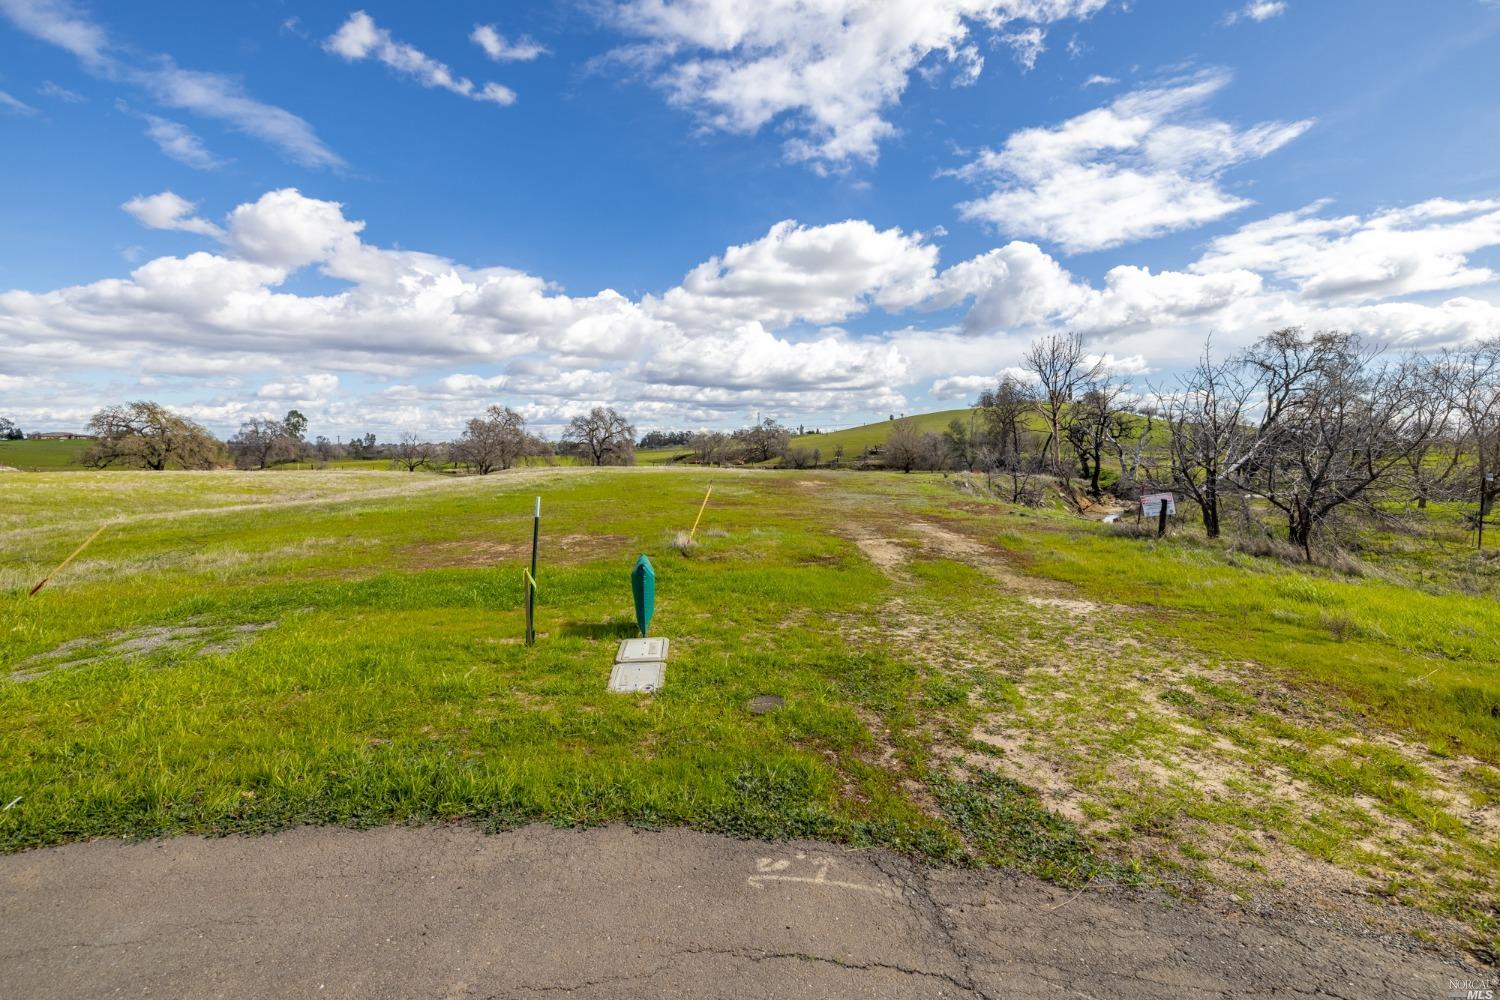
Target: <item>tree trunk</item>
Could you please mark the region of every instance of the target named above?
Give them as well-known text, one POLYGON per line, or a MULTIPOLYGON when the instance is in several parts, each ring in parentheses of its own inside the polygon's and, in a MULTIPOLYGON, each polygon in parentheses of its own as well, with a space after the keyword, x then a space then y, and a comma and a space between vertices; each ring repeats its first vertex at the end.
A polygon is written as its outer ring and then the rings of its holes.
POLYGON ((1204 525, 1207 537, 1211 539, 1217 539, 1220 535, 1220 522, 1218 497, 1216 484, 1211 481, 1204 488, 1200 505, 1204 525))
POLYGON ((1313 525, 1311 519, 1311 513, 1304 502, 1300 497, 1294 497, 1292 508, 1288 515, 1289 521, 1288 540, 1302 549, 1306 561, 1311 562, 1310 542, 1313 525))

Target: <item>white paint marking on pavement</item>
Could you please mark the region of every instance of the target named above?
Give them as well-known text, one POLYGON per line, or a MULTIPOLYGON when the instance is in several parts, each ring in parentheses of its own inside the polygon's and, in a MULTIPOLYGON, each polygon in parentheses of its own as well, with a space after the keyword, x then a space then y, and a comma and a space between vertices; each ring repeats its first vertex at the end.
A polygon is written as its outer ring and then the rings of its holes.
MULTIPOLYGON (((890 898, 898 898, 899 893, 888 887, 830 879, 827 874, 833 862, 827 858, 813 859, 811 863, 816 869, 816 874, 811 876, 786 874, 780 874, 791 867, 791 861, 784 859, 759 858, 756 863, 757 874, 748 876, 747 881, 752 888, 763 889, 766 882, 776 882, 799 883, 873 893, 890 898)), ((806 856, 799 854, 799 859, 806 856)))

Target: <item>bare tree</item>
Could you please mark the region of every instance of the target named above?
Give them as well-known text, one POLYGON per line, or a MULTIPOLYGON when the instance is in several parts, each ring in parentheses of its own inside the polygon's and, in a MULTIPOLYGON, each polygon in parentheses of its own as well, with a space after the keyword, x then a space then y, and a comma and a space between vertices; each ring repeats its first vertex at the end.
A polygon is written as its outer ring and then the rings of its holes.
POLYGON ((1089 481, 1089 493, 1096 498, 1101 496, 1100 478, 1105 450, 1111 446, 1111 433, 1118 417, 1122 415, 1121 403, 1124 387, 1107 375, 1089 381, 1081 386, 1082 391, 1068 412, 1064 432, 1078 459, 1082 476, 1089 481))
POLYGON ((804 469, 815 464, 814 453, 806 448, 798 446, 789 446, 781 455, 781 466, 797 469, 804 469))
POLYGON ((564 440, 576 444, 585 458, 594 466, 634 464, 636 428, 612 408, 594 407, 589 414, 572 418, 563 436, 564 440))
POLYGON ((980 411, 984 435, 991 450, 998 455, 1020 455, 1022 448, 1022 436, 1026 429, 1026 416, 1036 409, 1037 401, 1034 387, 1007 373, 993 390, 984 390, 976 404, 980 411))
POLYGON ((160 471, 174 466, 186 469, 210 469, 223 463, 224 446, 202 426, 154 402, 137 401, 98 410, 90 420, 89 427, 95 439, 83 458, 84 464, 100 468, 116 465, 160 471))
POLYGON ((943 434, 928 432, 922 435, 919 442, 916 467, 921 470, 932 471, 950 468, 952 464, 951 454, 948 441, 943 434))
POLYGON ((904 417, 894 422, 883 445, 881 456, 884 467, 908 473, 916 468, 921 457, 922 434, 913 420, 904 417))
POLYGON ((1241 379, 1234 365, 1212 359, 1211 344, 1207 344, 1194 368, 1178 377, 1175 389, 1162 395, 1172 482, 1175 488, 1191 496, 1198 506, 1208 538, 1218 538, 1221 532, 1221 485, 1227 469, 1235 463, 1249 439, 1246 411, 1252 386, 1241 379))
POLYGON ((1063 434, 1063 415, 1082 385, 1096 380, 1102 370, 1102 360, 1088 361, 1082 337, 1076 333, 1059 334, 1055 333, 1031 344, 1023 358, 1023 367, 1037 377, 1039 389, 1036 407, 1048 424, 1049 435, 1043 450, 1049 452, 1053 471, 1060 475, 1064 474, 1060 451, 1063 434))
POLYGON ((452 458, 482 475, 510 468, 528 455, 540 453, 543 449, 542 442, 525 430, 525 417, 509 407, 490 406, 482 416, 469 420, 461 437, 451 448, 452 458))
POLYGON ((976 435, 971 432, 971 427, 959 418, 953 418, 949 423, 943 435, 946 449, 954 467, 959 469, 968 470, 973 468, 975 463, 976 435))
POLYGON ((297 455, 296 441, 288 434, 284 422, 271 419, 255 418, 243 423, 235 434, 226 443, 238 469, 264 469, 276 464, 293 460, 297 455))
POLYGON ((694 459, 697 463, 705 465, 719 464, 728 460, 731 452, 731 440, 728 434, 718 431, 702 431, 692 435, 688 443, 692 451, 694 459))
POLYGON ((396 467, 412 473, 433 462, 436 452, 436 446, 429 442, 423 440, 415 433, 407 432, 402 434, 392 453, 392 463, 396 467))
POLYGON ((1482 546, 1484 523, 1500 494, 1500 337, 1494 337, 1462 350, 1448 353, 1441 363, 1453 372, 1451 387, 1455 415, 1465 454, 1469 457, 1470 467, 1464 476, 1469 485, 1460 491, 1461 496, 1473 496, 1477 507, 1474 523, 1482 546))
POLYGON ((1246 356, 1246 364, 1260 376, 1264 407, 1275 412, 1274 420, 1262 414, 1261 425, 1245 456, 1232 462, 1227 472, 1239 487, 1262 496, 1286 517, 1288 539, 1310 559, 1313 535, 1333 514, 1353 503, 1373 512, 1409 453, 1430 437, 1437 425, 1433 414, 1416 403, 1423 386, 1422 361, 1386 364, 1375 350, 1366 349, 1356 336, 1331 331, 1307 336, 1295 330, 1277 332, 1260 341, 1246 356))
POLYGON ((315 440, 313 448, 319 462, 325 465, 337 455, 339 448, 325 436, 319 435, 315 440))

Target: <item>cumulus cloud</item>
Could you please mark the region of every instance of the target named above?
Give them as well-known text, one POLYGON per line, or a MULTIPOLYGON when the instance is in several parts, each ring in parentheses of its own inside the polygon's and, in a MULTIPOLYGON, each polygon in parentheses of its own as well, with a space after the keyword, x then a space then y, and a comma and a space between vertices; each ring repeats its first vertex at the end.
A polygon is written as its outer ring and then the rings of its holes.
MULTIPOLYGON (((1500 279, 1468 256, 1500 242, 1500 203, 1431 201, 1357 217, 1324 218, 1311 209, 1252 223, 1211 243, 1197 263, 1180 271, 1120 263, 1092 281, 1073 273, 1035 242, 1015 241, 944 267, 931 235, 850 220, 815 227, 786 220, 688 270, 679 285, 632 298, 611 289, 573 295, 543 277, 502 266, 468 266, 439 255, 373 246, 342 204, 282 188, 233 208, 218 225, 173 191, 134 198, 123 207, 145 226, 209 236, 217 249, 148 260, 127 275, 49 291, 0 292, 0 374, 18 387, 73 378, 83 369, 218 392, 185 408, 220 429, 294 405, 327 427, 418 429, 433 435, 457 428, 483 401, 514 404, 545 429, 596 403, 625 406, 639 421, 693 426, 740 421, 752 411, 825 416, 909 409, 908 393, 961 399, 1015 364, 1031 338, 1048 330, 1077 329, 1109 369, 1128 377, 1193 358, 1209 330, 1228 349, 1279 326, 1339 327, 1399 345, 1433 347, 1500 332, 1500 307, 1480 291, 1439 302, 1400 300, 1397 296, 1483 283, 1492 295, 1500 279), (328 279, 320 292, 288 280, 310 268, 328 279), (903 313, 928 325, 889 329, 903 313), (835 326, 858 317, 861 333, 835 326)), ((20 418, 63 420, 37 391, 23 397, 5 385, 20 418)))
POLYGON ((644 306, 651 314, 670 321, 732 326, 750 319, 778 327, 797 321, 819 324, 839 322, 867 309, 872 302, 893 305, 912 302, 926 294, 938 253, 920 234, 907 234, 898 229, 878 230, 863 219, 807 228, 789 220, 775 224, 763 238, 732 248, 689 271, 679 286, 658 297, 647 297, 644 306))
POLYGON ((238 81, 219 74, 183 69, 168 55, 142 56, 112 40, 107 31, 69 0, 0 0, 0 13, 22 31, 72 53, 89 73, 104 79, 125 83, 150 93, 161 104, 193 112, 272 145, 293 161, 312 167, 342 167, 345 162, 319 139, 311 125, 296 114, 252 98, 238 81))
POLYGON ((1310 128, 1311 121, 1265 123, 1242 129, 1202 115, 1202 106, 1230 81, 1227 72, 1211 72, 1123 95, 1109 105, 1075 117, 1055 127, 1029 128, 1012 134, 1000 150, 988 150, 953 173, 972 182, 993 186, 988 194, 959 206, 964 217, 988 222, 1007 235, 1041 237, 1071 253, 1098 250, 1207 223, 1249 206, 1250 201, 1224 190, 1220 176, 1232 166, 1269 155, 1310 128))
POLYGON ((319 261, 332 261, 359 248, 358 234, 366 225, 361 221, 345 219, 340 203, 304 197, 296 188, 267 192, 255 202, 238 205, 229 215, 228 243, 242 258, 288 270, 319 261))
POLYGON ((772 0, 748 6, 731 0, 623 0, 614 7, 616 24, 642 41, 615 54, 646 71, 676 105, 694 111, 705 126, 726 132, 753 133, 779 120, 794 133, 785 146, 787 158, 825 168, 876 160, 880 143, 897 132, 884 114, 900 100, 912 73, 946 63, 956 68, 961 82, 972 81, 984 64, 972 37, 1015 26, 1009 34, 1025 40, 1017 52, 1034 60, 1041 43, 1040 26, 1064 19, 1086 17, 1105 7, 1109 0, 829 0, 816 4, 793 0, 772 0))
POLYGON ((191 232, 218 238, 224 235, 223 230, 215 224, 197 216, 195 204, 168 190, 152 196, 138 196, 124 203, 121 207, 148 228, 191 232))
POLYGON ((550 52, 547 48, 526 36, 510 41, 500 34, 494 25, 485 24, 475 26, 470 36, 471 40, 482 48, 488 57, 495 61, 531 61, 550 52))
POLYGON ((447 65, 434 59, 411 45, 395 41, 388 31, 378 26, 368 14, 362 10, 354 12, 336 32, 325 41, 324 49, 350 62, 372 57, 398 73, 412 77, 424 87, 442 89, 473 100, 506 106, 516 103, 516 93, 509 88, 493 82, 477 85, 466 77, 455 75, 447 65))

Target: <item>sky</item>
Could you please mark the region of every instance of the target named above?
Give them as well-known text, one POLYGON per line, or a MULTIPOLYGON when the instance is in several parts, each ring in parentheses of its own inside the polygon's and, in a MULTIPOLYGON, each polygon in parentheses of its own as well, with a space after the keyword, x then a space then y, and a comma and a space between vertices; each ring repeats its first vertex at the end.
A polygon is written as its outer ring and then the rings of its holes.
POLYGON ((544 434, 594 405, 613 405, 644 429, 734 428, 760 416, 822 429, 963 405, 1013 367, 1035 337, 1076 330, 1109 369, 1145 392, 1211 347, 1226 355, 1283 326, 1349 330, 1394 350, 1433 350, 1500 333, 1500 6, 1496 0, 883 0, 565 0, 553 3, 367 3, 0 0, 0 412, 30 430, 80 430, 100 405, 154 398, 227 435, 245 420, 302 410, 313 434, 450 437, 488 405, 513 406, 544 434))

